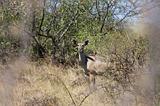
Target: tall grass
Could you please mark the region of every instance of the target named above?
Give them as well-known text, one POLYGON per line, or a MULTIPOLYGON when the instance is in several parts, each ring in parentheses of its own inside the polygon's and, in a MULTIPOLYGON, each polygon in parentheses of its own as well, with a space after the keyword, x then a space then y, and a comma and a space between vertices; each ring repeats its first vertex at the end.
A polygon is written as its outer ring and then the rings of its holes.
MULTIPOLYGON (((3 86, 0 86, 0 105, 5 106, 61 106, 116 106, 114 105, 120 106, 126 103, 131 103, 131 106, 136 106, 135 103, 135 96, 130 92, 122 91, 122 87, 118 86, 116 82, 106 78, 101 77, 97 77, 96 80, 96 84, 97 88, 94 92, 90 92, 88 84, 86 80, 83 75, 82 71, 80 67, 74 68, 63 68, 51 65, 52 64, 39 64, 25 60, 26 59, 19 59, 14 62, 15 63, 11 63, 8 65, 0 65, 0 84, 3 86), (121 100, 123 98, 122 102, 126 102, 122 104, 121 100), (130 98, 129 100, 126 98, 130 98)), ((146 106, 144 105, 136 105, 139 106, 146 106)))

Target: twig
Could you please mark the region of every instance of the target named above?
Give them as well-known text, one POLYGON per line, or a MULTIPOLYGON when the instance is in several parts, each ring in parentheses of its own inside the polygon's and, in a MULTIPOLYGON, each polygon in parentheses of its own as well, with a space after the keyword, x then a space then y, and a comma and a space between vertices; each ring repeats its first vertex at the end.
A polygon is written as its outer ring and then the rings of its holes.
POLYGON ((45 16, 45 4, 46 0, 44 0, 44 5, 42 15, 41 22, 39 26, 39 33, 41 30, 41 28, 43 24, 45 16))
MULTIPOLYGON (((78 12, 75 15, 74 18, 72 19, 68 25, 64 27, 62 30, 64 29, 64 30, 60 36, 59 38, 59 41, 65 34, 78 16, 78 12), (64 28, 65 28, 65 29, 64 28)), ((56 34, 59 35, 61 33, 61 30, 56 34)))
POLYGON ((107 5, 107 11, 103 19, 103 22, 100 29, 100 33, 104 32, 103 31, 103 30, 105 23, 107 17, 109 13, 109 10, 110 6, 108 2, 107 5))
POLYGON ((54 76, 59 80, 66 90, 70 97, 74 105, 75 106, 77 106, 69 90, 65 84, 62 80, 62 79, 55 75, 51 74, 48 75, 54 76))
POLYGON ((101 19, 101 15, 99 9, 99 5, 98 0, 96 0, 96 8, 98 15, 99 22, 101 19))
POLYGON ((91 92, 84 97, 78 106, 81 106, 88 97, 93 94, 97 91, 103 88, 102 86, 101 88, 94 90, 96 91, 91 92))

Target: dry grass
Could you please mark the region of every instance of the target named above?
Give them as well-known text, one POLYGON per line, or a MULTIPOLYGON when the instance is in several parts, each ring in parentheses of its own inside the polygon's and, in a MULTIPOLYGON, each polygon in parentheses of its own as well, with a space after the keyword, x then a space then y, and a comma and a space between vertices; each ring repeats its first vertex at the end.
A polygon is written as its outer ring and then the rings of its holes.
POLYGON ((13 63, 7 66, 0 66, 0 86, 0 97, 1 95, 0 102, 1 106, 73 106, 77 106, 82 102, 81 106, 82 105, 87 106, 93 106, 96 102, 96 105, 103 106, 105 105, 105 98, 101 97, 102 98, 96 98, 97 92, 101 91, 102 92, 98 95, 103 95, 103 91, 102 90, 96 91, 96 92, 89 95, 89 88, 86 80, 83 76, 81 69, 79 67, 78 69, 70 68, 65 69, 50 65, 50 64, 37 65, 34 63, 28 62, 24 60, 18 60, 13 63))
POLYGON ((13 63, 9 64, 8 66, 0 65, 0 106, 146 106, 144 105, 135 105, 134 101, 133 103, 132 101, 136 99, 135 98, 132 94, 128 93, 125 93, 120 96, 117 102, 119 104, 114 104, 114 95, 111 94, 113 93, 120 92, 122 91, 117 88, 119 87, 114 86, 114 82, 110 82, 110 80, 105 79, 105 84, 106 82, 108 83, 107 87, 103 88, 103 87, 99 85, 103 85, 104 81, 104 79, 100 77, 97 77, 97 88, 98 89, 93 92, 89 92, 89 89, 88 84, 86 80, 83 76, 83 74, 81 68, 67 68, 67 69, 54 66, 47 64, 38 65, 35 63, 30 62, 20 59, 22 60, 18 60, 13 63), (123 103, 120 100, 122 99, 123 103))

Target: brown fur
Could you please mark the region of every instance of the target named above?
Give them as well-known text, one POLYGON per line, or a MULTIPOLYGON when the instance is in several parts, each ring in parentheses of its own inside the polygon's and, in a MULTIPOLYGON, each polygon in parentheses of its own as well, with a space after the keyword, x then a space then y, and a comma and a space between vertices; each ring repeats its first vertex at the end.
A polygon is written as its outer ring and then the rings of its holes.
POLYGON ((83 43, 81 43, 78 45, 79 55, 79 60, 81 63, 81 65, 84 71, 86 76, 89 77, 89 81, 91 85, 95 86, 95 76, 99 74, 100 73, 104 72, 108 66, 105 62, 101 61, 97 55, 93 55, 89 56, 84 53, 84 48, 88 43, 89 41, 88 40, 83 43))

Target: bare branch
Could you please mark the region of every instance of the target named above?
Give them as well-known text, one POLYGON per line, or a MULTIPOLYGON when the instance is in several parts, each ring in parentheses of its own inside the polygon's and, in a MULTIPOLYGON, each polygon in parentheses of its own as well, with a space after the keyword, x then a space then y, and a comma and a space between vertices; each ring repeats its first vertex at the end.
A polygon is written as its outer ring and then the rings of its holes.
POLYGON ((96 8, 98 15, 99 22, 101 19, 101 15, 99 9, 99 4, 98 0, 96 0, 96 8))
POLYGON ((52 36, 48 35, 43 35, 45 34, 38 33, 38 35, 44 37, 48 38, 52 38, 52 36))
POLYGON ((60 37, 59 37, 59 41, 65 34, 73 23, 74 23, 75 20, 78 17, 78 11, 76 14, 73 18, 68 25, 65 26, 62 30, 65 30, 61 33, 61 30, 56 34, 59 35, 60 37), (61 33, 61 34, 60 33, 61 33), (60 35, 59 34, 60 34, 60 35))
POLYGON ((78 106, 81 106, 88 97, 93 94, 97 91, 101 89, 102 89, 102 87, 98 89, 97 89, 92 92, 89 93, 83 98, 78 106))
POLYGON ((69 90, 64 82, 63 80, 62 82, 62 79, 58 77, 59 76, 52 74, 48 74, 55 77, 59 80, 66 90, 70 97, 74 105, 75 106, 76 106, 76 104, 69 90))
POLYGON ((109 13, 109 9, 110 7, 109 3, 107 3, 107 11, 103 19, 102 24, 100 29, 100 33, 104 32, 103 31, 103 30, 105 23, 107 17, 109 13))
POLYGON ((46 0, 44 0, 44 4, 43 9, 41 21, 39 27, 39 32, 40 32, 42 27, 45 16, 45 4, 46 0))

